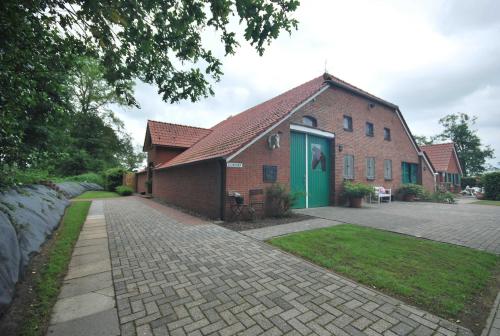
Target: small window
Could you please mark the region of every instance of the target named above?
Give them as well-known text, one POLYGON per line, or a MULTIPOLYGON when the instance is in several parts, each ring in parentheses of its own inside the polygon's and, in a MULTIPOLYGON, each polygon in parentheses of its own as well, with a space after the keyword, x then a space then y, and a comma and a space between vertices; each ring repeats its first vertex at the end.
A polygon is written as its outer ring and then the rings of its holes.
POLYGON ((354 156, 352 155, 345 155, 344 158, 344 174, 343 174, 345 179, 353 179, 354 177, 354 156))
POLYGON ((368 136, 374 136, 374 127, 373 123, 367 122, 366 121, 365 130, 365 134, 368 136))
POLYGON ((375 158, 371 157, 367 157, 366 160, 366 178, 370 180, 374 180, 375 178, 375 158))
POLYGON ((344 130, 348 131, 352 131, 353 129, 353 127, 352 118, 348 116, 344 116, 343 119, 343 126, 344 130))
POLYGON ((392 160, 387 160, 389 159, 385 160, 384 161, 384 179, 387 180, 392 180, 392 160))
POLYGON ((391 141, 391 133, 389 128, 384 128, 384 140, 389 141, 391 141))
POLYGON ((317 120, 315 118, 308 116, 304 116, 302 119, 302 123, 305 125, 312 127, 317 127, 317 120))

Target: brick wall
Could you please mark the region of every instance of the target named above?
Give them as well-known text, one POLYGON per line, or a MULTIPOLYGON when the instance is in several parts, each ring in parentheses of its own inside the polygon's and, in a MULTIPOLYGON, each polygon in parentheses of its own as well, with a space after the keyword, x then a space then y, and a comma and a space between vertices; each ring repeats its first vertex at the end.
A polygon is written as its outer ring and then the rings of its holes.
POLYGON ((191 165, 187 165, 160 170, 155 170, 153 176, 153 196, 161 199, 169 203, 192 211, 211 218, 220 218, 221 184, 221 174, 220 163, 214 160, 191 165))
POLYGON ((162 163, 166 162, 172 159, 176 156, 183 152, 186 149, 179 148, 165 147, 157 146, 153 146, 148 152, 148 163, 150 162, 154 162, 155 166, 162 163))
MULTIPOLYGON (((368 106, 370 101, 337 88, 333 88, 326 91, 293 115, 292 117, 270 133, 282 132, 281 137, 281 148, 273 151, 267 148, 267 135, 232 160, 232 162, 243 163, 243 168, 227 168, 227 191, 237 191, 243 194, 247 201, 249 189, 258 188, 264 188, 268 185, 262 181, 262 164, 278 165, 278 181, 289 185, 290 159, 289 147, 290 131, 290 123, 302 124, 302 116, 311 116, 317 119, 318 128, 335 134, 335 139, 332 143, 332 166, 335 170, 331 180, 332 204, 337 200, 343 180, 343 157, 347 154, 354 155, 355 181, 393 189, 393 194, 401 183, 401 161, 419 164, 420 159, 402 125, 395 111, 376 103, 372 109, 368 106), (370 181, 366 177, 366 157, 374 157, 376 170, 375 179, 370 181), (392 159, 392 173, 393 177, 390 181, 384 179, 384 159, 392 159), (343 130, 343 115, 352 116, 353 124, 353 132, 343 130), (374 137, 365 136, 365 125, 367 121, 374 124, 374 137), (389 128, 391 132, 391 141, 384 140, 383 127, 389 128), (342 152, 339 151, 339 145, 343 146, 342 152)), ((428 167, 421 171, 423 184, 429 191, 433 190, 433 176, 428 167)))
MULTIPOLYGON (((272 150, 268 148, 267 140, 267 136, 259 140, 231 161, 237 163, 243 163, 243 168, 226 168, 226 193, 231 192, 239 192, 244 198, 246 204, 249 200, 249 189, 265 189, 273 184, 268 182, 263 182, 263 165, 278 165, 277 182, 289 185, 289 178, 290 171, 289 128, 289 124, 282 124, 271 132, 272 135, 280 132, 280 148, 272 150)), ((226 216, 230 215, 229 205, 226 203, 226 216)))

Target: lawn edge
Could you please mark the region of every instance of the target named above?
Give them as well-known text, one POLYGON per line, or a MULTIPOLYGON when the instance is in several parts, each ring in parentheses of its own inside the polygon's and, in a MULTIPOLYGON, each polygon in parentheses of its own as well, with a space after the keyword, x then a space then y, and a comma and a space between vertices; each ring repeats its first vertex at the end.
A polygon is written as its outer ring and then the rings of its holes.
POLYGON ((35 300, 32 308, 27 314, 23 326, 20 331, 20 335, 26 336, 39 335, 45 335, 54 305, 57 301, 64 277, 67 273, 73 250, 89 212, 92 200, 86 200, 80 202, 70 203, 61 219, 58 230, 53 232, 55 241, 50 248, 47 262, 34 280, 35 284, 33 290, 35 293, 35 300), (74 224, 77 229, 77 233, 72 237, 68 247, 65 249, 64 253, 67 260, 62 262, 60 266, 60 271, 50 275, 49 268, 55 264, 53 257, 59 248, 64 248, 62 241, 64 237, 70 234, 64 230, 69 223, 66 223, 74 218, 78 221, 74 224), (46 284, 49 280, 54 287, 54 292, 44 299, 41 294, 41 283, 46 284), (85 208, 80 218, 76 216, 79 215, 69 216, 72 207, 76 208, 80 206, 85 208))

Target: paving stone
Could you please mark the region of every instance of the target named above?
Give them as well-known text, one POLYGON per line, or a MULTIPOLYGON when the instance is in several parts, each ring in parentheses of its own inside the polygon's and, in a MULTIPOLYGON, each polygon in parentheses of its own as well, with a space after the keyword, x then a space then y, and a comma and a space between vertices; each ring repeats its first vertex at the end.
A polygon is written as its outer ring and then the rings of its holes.
MULTIPOLYGON (((450 324, 432 315, 351 281, 251 238, 209 223, 185 224, 169 216, 171 210, 166 206, 160 211, 135 198, 105 201, 105 210, 113 275, 122 334, 135 334, 145 330, 155 335, 169 334, 174 335, 230 335, 234 334, 251 335, 354 335, 387 336, 410 334, 425 336, 429 330, 437 334, 439 328, 456 333, 459 329, 450 330, 450 324)), ((187 222, 196 222, 183 215, 187 222)), ((84 245, 81 249, 93 247, 84 245)))
POLYGON ((70 320, 53 325, 50 325, 48 329, 47 335, 52 336, 66 336, 70 335, 75 336, 111 336, 120 335, 120 330, 117 318, 117 310, 113 308, 108 310, 102 311, 96 314, 88 315, 84 317, 70 320))
POLYGON ((113 284, 110 271, 95 274, 64 281, 60 293, 59 298, 64 298, 83 294, 100 290, 109 287, 113 284))
POLYGON ((114 307, 114 299, 108 296, 95 293, 94 292, 66 298, 57 301, 54 307, 51 320, 51 324, 59 323, 105 311, 114 307))

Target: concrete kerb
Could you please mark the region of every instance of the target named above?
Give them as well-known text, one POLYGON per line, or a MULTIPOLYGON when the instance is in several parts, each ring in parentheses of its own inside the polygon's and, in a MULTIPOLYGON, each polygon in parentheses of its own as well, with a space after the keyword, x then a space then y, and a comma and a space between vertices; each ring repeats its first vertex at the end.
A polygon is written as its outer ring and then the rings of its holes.
POLYGON ((481 334, 481 336, 500 336, 500 292, 499 292, 493 305, 489 316, 486 322, 486 325, 481 334))
POLYGON ((112 336, 120 334, 116 304, 111 272, 111 260, 109 252, 105 218, 103 212, 102 200, 100 201, 93 201, 88 215, 80 233, 79 238, 75 246, 69 268, 59 295, 58 300, 54 306, 47 335, 108 335, 112 336))

